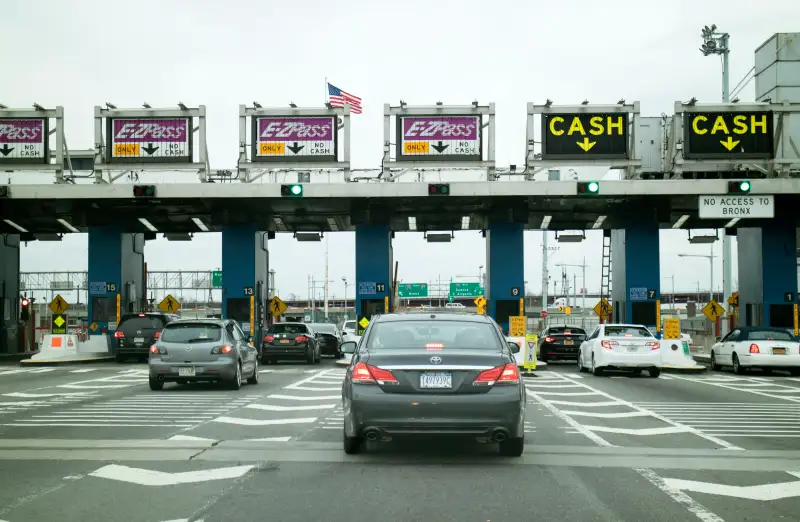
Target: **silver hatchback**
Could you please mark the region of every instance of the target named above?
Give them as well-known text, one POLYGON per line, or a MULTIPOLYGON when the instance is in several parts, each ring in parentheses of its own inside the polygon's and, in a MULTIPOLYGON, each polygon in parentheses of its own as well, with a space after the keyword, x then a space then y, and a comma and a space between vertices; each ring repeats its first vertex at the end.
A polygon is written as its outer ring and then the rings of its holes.
POLYGON ((258 384, 258 355, 256 350, 235 321, 215 319, 187 319, 172 322, 166 325, 156 343, 151 346, 149 353, 149 385, 151 390, 162 390, 166 382, 176 382, 180 384, 204 381, 220 382, 235 390, 240 388, 244 377, 249 384, 258 384))

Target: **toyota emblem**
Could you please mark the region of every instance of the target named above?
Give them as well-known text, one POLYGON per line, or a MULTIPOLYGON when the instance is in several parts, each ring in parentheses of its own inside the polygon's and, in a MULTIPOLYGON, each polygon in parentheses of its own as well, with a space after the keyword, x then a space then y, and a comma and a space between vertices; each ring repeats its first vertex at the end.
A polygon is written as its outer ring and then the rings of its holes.
POLYGON ((433 356, 435 357, 431 357, 430 362, 433 364, 440 364, 442 361, 441 357, 437 356, 433 356))
POLYGON ((188 352, 192 350, 192 347, 190 346, 186 346, 185 348, 186 349, 184 350, 188 352))

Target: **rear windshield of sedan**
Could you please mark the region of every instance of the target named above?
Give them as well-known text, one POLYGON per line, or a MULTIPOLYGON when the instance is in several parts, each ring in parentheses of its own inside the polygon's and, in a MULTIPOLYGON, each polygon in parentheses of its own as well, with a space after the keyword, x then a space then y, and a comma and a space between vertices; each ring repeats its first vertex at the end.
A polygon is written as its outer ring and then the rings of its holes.
POLYGON ((653 336, 649 330, 643 327, 625 326, 607 326, 605 329, 605 336, 610 337, 622 337, 645 338, 652 338, 653 336))
POLYGON ((427 348, 454 349, 474 349, 479 350, 494 349, 501 350, 502 344, 497 331, 493 325, 485 323, 450 321, 395 321, 375 324, 369 335, 366 347, 368 351, 399 349, 418 349, 423 350, 427 348))
POLYGON ((222 329, 220 325, 216 324, 194 323, 181 323, 177 324, 169 324, 163 331, 160 339, 164 342, 182 343, 195 342, 213 342, 220 341, 222 336, 222 329))
POLYGON ((356 321, 346 321, 343 326, 343 329, 356 329, 356 321))
POLYGON ((559 335, 586 335, 586 332, 582 328, 568 327, 549 327, 549 333, 559 335))
POLYGON ((138 315, 134 316, 123 317, 117 329, 124 330, 139 330, 150 329, 161 330, 165 325, 167 321, 163 316, 141 316, 138 315))
POLYGON ((316 331, 322 333, 330 334, 335 335, 337 331, 335 326, 331 324, 326 324, 312 324, 311 327, 316 331))
POLYGON ((299 334, 308 333, 308 329, 304 324, 292 323, 286 323, 284 324, 280 324, 274 325, 269 328, 268 333, 281 334, 299 334))
POLYGON ((787 332, 772 330, 753 330, 747 333, 748 340, 765 340, 788 341, 793 341, 795 337, 787 332))

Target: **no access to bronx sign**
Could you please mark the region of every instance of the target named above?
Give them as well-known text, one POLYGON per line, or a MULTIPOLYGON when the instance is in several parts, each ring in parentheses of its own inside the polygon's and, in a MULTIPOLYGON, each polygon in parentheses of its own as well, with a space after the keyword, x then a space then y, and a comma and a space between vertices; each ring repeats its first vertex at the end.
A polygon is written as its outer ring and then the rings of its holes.
POLYGON ((698 207, 699 218, 703 219, 766 218, 774 218, 774 196, 749 195, 745 196, 731 195, 714 195, 712 196, 699 196, 698 207))

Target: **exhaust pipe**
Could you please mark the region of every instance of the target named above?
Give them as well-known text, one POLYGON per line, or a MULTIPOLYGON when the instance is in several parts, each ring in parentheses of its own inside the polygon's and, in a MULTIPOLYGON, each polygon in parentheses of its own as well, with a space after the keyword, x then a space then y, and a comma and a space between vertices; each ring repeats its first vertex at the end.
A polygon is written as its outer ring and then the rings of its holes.
POLYGON ((163 381, 164 379, 163 375, 159 375, 157 379, 159 380, 157 381, 163 381))
POLYGON ((492 434, 492 441, 494 442, 501 443, 507 440, 508 436, 505 430, 501 429, 497 428, 499 429, 494 430, 492 434))
POLYGON ((365 436, 368 441, 374 441, 378 440, 378 430, 377 430, 373 428, 365 431, 365 436))

